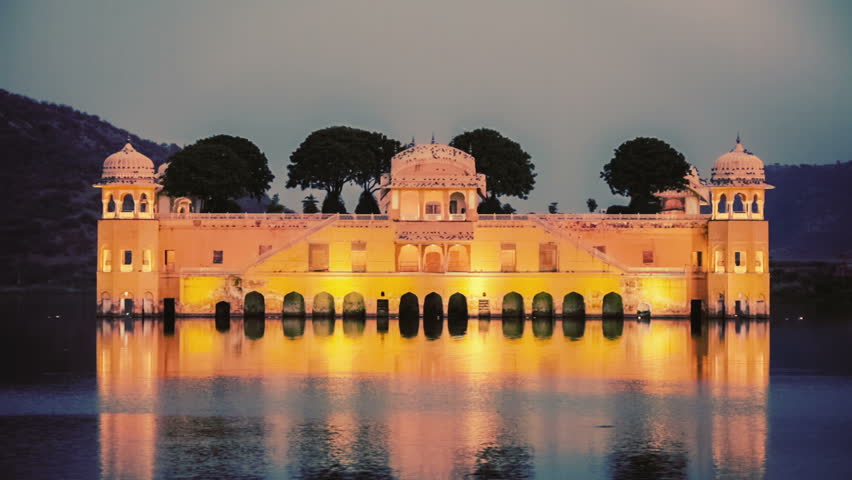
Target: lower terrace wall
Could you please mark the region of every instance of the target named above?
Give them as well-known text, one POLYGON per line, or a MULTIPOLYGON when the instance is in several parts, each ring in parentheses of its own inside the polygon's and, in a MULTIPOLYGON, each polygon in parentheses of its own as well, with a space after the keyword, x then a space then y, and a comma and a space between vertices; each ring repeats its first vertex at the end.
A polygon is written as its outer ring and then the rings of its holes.
POLYGON ((470 314, 475 317, 480 310, 480 301, 486 300, 491 315, 501 315, 503 296, 511 292, 517 292, 522 296, 526 314, 532 313, 534 296, 542 292, 552 295, 554 314, 561 314, 564 296, 575 291, 584 297, 586 314, 601 315, 604 296, 613 291, 622 297, 625 315, 635 314, 640 303, 647 303, 655 316, 688 316, 690 300, 695 297, 706 301, 704 293, 690 292, 690 276, 683 273, 628 275, 601 273, 561 273, 509 274, 489 273, 473 275, 462 273, 423 274, 373 274, 294 273, 290 274, 258 277, 232 275, 182 277, 177 295, 178 312, 185 315, 214 314, 216 302, 229 301, 232 313, 242 313, 245 295, 256 290, 264 296, 267 314, 281 314, 284 296, 293 291, 303 295, 306 313, 311 313, 315 296, 323 291, 334 297, 335 309, 338 313, 343 312, 343 298, 353 292, 363 295, 367 314, 376 314, 377 299, 387 299, 391 314, 398 314, 401 295, 411 292, 417 295, 421 310, 425 296, 433 292, 440 295, 446 313, 450 296, 458 292, 466 297, 470 314))

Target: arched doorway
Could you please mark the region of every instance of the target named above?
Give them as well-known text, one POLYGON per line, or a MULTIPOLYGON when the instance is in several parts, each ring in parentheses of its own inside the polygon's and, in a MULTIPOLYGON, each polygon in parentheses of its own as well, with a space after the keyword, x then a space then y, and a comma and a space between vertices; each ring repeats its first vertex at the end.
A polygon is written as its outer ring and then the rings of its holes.
POLYGON ((563 317, 583 317, 585 314, 585 305, 583 296, 576 292, 572 292, 564 296, 563 303, 563 317))
POLYGON ((441 336, 443 328, 443 304, 442 297, 433 291, 424 297, 423 315, 424 333, 428 339, 436 339, 441 336))
POLYGON ((502 304, 502 317, 524 317, 524 311, 523 298, 518 292, 510 292, 504 296, 502 304))
POLYGON ((468 313, 468 306, 466 297, 462 294, 457 292, 450 296, 448 304, 448 329, 451 336, 462 336, 466 333, 469 316, 468 313))
POLYGON ((366 313, 364 297, 360 293, 354 292, 350 292, 344 297, 343 304, 343 317, 364 317, 366 313))
POLYGON ((426 272, 438 273, 443 272, 443 252, 440 246, 436 245, 429 245, 424 251, 423 271, 426 272))
POLYGON ((465 195, 461 192, 455 192, 450 195, 449 212, 451 220, 464 220, 466 217, 466 210, 465 195))
POLYGON ((286 317, 289 316, 295 317, 304 316, 306 312, 304 298, 300 293, 293 291, 284 296, 282 311, 282 315, 286 317))
POLYGON ((405 294, 400 298, 399 313, 399 321, 400 335, 406 338, 416 337, 419 331, 419 302, 418 297, 414 294, 409 292, 405 294))
POLYGON ((223 332, 230 330, 230 303, 226 301, 221 301, 216 303, 215 308, 215 326, 218 332, 223 332))
POLYGON ((312 316, 331 317, 335 317, 335 310, 334 297, 327 292, 319 292, 314 298, 313 303, 312 316))
POLYGON ((244 315, 247 317, 263 317, 265 314, 265 301, 263 295, 256 291, 253 291, 246 294, 244 302, 244 315))
POLYGON ((553 300, 551 294, 544 292, 540 292, 533 297, 532 311, 533 317, 553 317, 553 300))
POLYGON ((602 315, 606 318, 623 318, 623 306, 622 297, 618 294, 614 292, 610 292, 603 297, 602 315))

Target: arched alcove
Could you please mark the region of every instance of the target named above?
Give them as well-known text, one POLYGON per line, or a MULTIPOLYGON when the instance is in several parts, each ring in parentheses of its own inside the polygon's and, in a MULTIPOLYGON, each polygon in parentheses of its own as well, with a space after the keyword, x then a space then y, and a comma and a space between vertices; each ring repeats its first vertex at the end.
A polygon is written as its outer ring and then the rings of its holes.
POLYGON ((107 204, 107 212, 112 213, 116 212, 116 203, 112 194, 110 194, 109 197, 107 204))
POLYGON ((534 317, 553 317, 553 298, 549 293, 543 292, 539 292, 534 296, 532 306, 532 313, 534 317))
POLYGON ((399 250, 397 265, 398 271, 403 272, 415 272, 419 271, 419 251, 417 246, 408 244, 409 245, 403 245, 399 250))
POLYGON ((282 313, 283 316, 304 316, 306 312, 304 298, 300 293, 293 291, 284 296, 283 302, 282 313))
POLYGON ((432 292, 427 295, 424 299, 423 312, 424 333, 428 339, 436 339, 440 337, 443 329, 443 303, 442 298, 439 294, 432 292))
POLYGON ((448 304, 448 329, 451 336, 461 336, 465 335, 467 328, 469 316, 468 311, 468 305, 466 297, 462 294, 457 292, 450 296, 448 304))
POLYGON ((450 195, 449 214, 452 216, 451 219, 463 219, 466 211, 465 195, 461 192, 455 192, 450 195))
POLYGON ((565 296, 563 300, 563 317, 581 317, 585 315, 585 306, 584 297, 580 294, 576 292, 571 292, 565 296))
POLYGON ((759 198, 757 194, 755 194, 751 205, 751 213, 755 214, 759 214, 760 212, 759 198))
POLYGON ((623 318, 623 306, 622 297, 618 294, 614 292, 610 292, 603 297, 602 315, 606 318, 623 318))
POLYGON ((350 292, 344 297, 343 304, 343 313, 344 317, 363 317, 366 313, 365 302, 364 298, 360 293, 354 292, 350 292))
POLYGON ((264 296, 260 293, 256 291, 253 291, 246 294, 244 302, 244 315, 247 317, 263 317, 265 314, 265 303, 264 296))
POLYGON ((436 245, 430 245, 424 249, 423 264, 423 271, 426 272, 439 273, 444 271, 443 264, 443 252, 440 246, 436 245))
POLYGON ((312 315, 317 316, 321 316, 334 317, 335 311, 334 297, 329 292, 320 292, 314 297, 312 311, 312 315))
POLYGON ((401 336, 407 338, 416 337, 419 331, 419 302, 418 297, 414 294, 409 292, 405 294, 400 298, 399 313, 399 327, 401 336))
POLYGON ((524 317, 524 311, 523 298, 518 292, 510 292, 503 297, 502 308, 502 316, 507 317, 524 317))
POLYGON ((143 193, 140 198, 139 211, 142 213, 148 213, 149 203, 147 195, 143 193))
POLYGON ((451 272, 465 272, 470 271, 470 263, 467 246, 463 245, 451 245, 448 250, 448 265, 447 270, 451 272))

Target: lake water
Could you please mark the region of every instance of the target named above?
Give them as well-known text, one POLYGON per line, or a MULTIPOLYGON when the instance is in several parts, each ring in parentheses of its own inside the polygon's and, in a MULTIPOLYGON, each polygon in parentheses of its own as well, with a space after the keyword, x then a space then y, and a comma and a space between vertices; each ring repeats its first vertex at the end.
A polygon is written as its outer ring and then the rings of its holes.
POLYGON ((0 463, 5 478, 736 478, 852 478, 852 322, 779 308, 771 322, 708 322, 694 327, 688 320, 610 321, 479 321, 427 322, 267 319, 263 324, 233 320, 228 331, 217 331, 214 319, 179 319, 173 332, 165 333, 161 320, 96 320, 89 296, 3 296, 3 382, 0 386, 0 463))

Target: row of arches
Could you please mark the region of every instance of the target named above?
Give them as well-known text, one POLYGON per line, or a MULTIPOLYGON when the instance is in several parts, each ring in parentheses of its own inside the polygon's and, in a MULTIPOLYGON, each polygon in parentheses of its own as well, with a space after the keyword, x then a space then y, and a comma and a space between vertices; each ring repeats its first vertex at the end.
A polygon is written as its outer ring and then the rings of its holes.
MULTIPOLYGON (((524 297, 516 291, 505 294, 501 304, 501 316, 506 317, 525 317, 524 297)), ((307 311, 304 296, 294 290, 283 297, 282 316, 304 316, 307 311)), ((313 316, 336 316, 335 299, 329 292, 321 292, 313 297, 311 312, 313 316)), ((541 292, 532 297, 532 316, 544 318, 553 317, 555 313, 553 296, 546 292, 541 292)), ((565 317, 580 317, 585 315, 585 298, 575 291, 563 296, 562 311, 565 317)), ((356 292, 350 292, 344 296, 342 304, 343 316, 362 316, 366 314, 366 305, 364 296, 356 292)), ((253 291, 246 294, 244 304, 244 315, 249 316, 261 316, 265 314, 266 309, 264 296, 260 292, 253 291)), ((613 291, 603 296, 602 311, 603 317, 619 317, 624 315, 622 297, 613 291)), ((422 313, 424 317, 443 317, 443 298, 435 291, 424 296, 422 313)), ((408 292, 400 297, 399 315, 421 315, 419 298, 414 293, 408 292)), ((448 315, 468 316, 468 300, 466 296, 458 292, 451 295, 448 302, 448 315)))
POLYGON ((721 194, 717 203, 717 212, 722 214, 730 212, 737 213, 745 213, 760 214, 760 209, 759 196, 755 194, 751 202, 748 202, 747 197, 742 193, 736 193, 733 199, 730 203, 726 194, 721 194))
MULTIPOLYGON (((126 193, 120 197, 120 212, 125 213, 131 213, 136 212, 136 205, 137 201, 132 193, 126 193)), ((149 212, 150 204, 148 197, 146 193, 142 193, 139 198, 138 203, 139 208, 138 212, 143 213, 149 212)), ((115 213, 118 205, 113 194, 110 194, 106 203, 106 213, 115 213)))

